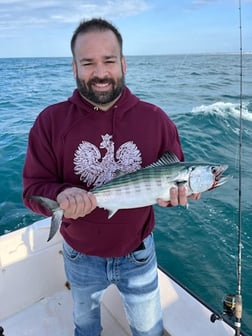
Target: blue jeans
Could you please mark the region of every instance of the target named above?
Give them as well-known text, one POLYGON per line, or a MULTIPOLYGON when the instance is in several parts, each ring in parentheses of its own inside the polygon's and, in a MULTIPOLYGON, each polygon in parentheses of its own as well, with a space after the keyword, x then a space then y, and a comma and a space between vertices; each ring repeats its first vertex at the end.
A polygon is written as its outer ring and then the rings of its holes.
POLYGON ((66 275, 70 283, 74 304, 74 311, 73 311, 75 330, 75 336, 97 336, 101 334, 100 304, 102 295, 107 287, 111 284, 115 284, 119 290, 123 300, 126 314, 133 336, 163 336, 163 326, 157 274, 157 265, 154 241, 151 233, 144 241, 144 249, 133 252, 126 256, 114 258, 104 258, 82 254, 76 251, 65 242, 63 244, 63 251, 66 275))

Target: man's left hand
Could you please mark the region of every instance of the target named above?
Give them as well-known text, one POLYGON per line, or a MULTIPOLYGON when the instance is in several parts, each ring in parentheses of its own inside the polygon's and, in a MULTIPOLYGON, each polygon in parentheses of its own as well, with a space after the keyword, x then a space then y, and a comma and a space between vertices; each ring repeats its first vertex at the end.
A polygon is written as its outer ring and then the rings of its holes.
POLYGON ((179 205, 184 206, 186 207, 188 203, 188 198, 197 200, 200 199, 201 193, 193 194, 187 197, 186 194, 186 190, 184 186, 182 185, 177 187, 172 187, 170 190, 170 199, 169 201, 165 201, 161 199, 158 199, 157 202, 159 205, 164 207, 175 206, 179 205))

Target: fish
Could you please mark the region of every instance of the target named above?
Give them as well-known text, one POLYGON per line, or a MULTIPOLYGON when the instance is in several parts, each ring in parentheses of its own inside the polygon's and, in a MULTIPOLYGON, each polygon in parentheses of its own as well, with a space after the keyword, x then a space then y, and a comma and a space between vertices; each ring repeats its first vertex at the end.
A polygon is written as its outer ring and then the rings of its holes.
MULTIPOLYGON (((228 165, 223 164, 184 162, 179 161, 175 154, 167 152, 157 161, 136 171, 124 174, 120 174, 106 183, 91 190, 96 198, 97 206, 108 210, 108 216, 109 220, 119 209, 131 209, 154 205, 159 198, 165 201, 170 201, 170 188, 177 187, 181 184, 185 186, 186 194, 188 197, 192 194, 205 192, 216 188, 226 183, 230 176, 225 176, 221 175, 228 169, 228 165)), ((56 233, 61 223, 64 213, 57 202, 42 196, 33 195, 29 197, 51 211, 52 215, 51 223, 48 241, 50 241, 56 233)))

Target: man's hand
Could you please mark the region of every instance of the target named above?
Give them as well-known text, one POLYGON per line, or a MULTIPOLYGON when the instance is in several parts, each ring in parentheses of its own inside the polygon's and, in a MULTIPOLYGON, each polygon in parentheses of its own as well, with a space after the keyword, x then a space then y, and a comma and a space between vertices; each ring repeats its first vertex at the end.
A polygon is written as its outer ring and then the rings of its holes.
POLYGON ((197 200, 200 198, 200 193, 190 195, 189 197, 186 196, 186 191, 184 186, 182 185, 180 186, 171 188, 170 191, 170 201, 165 201, 161 199, 158 199, 157 202, 159 205, 164 207, 181 205, 182 206, 187 206, 188 200, 188 198, 197 200))
POLYGON ((60 193, 59 193, 57 197, 57 201, 62 209, 64 210, 64 217, 67 218, 78 219, 76 218, 83 217, 90 213, 95 209, 97 205, 95 196, 90 192, 88 192, 80 188, 72 187, 74 188, 70 188, 66 189, 60 193))

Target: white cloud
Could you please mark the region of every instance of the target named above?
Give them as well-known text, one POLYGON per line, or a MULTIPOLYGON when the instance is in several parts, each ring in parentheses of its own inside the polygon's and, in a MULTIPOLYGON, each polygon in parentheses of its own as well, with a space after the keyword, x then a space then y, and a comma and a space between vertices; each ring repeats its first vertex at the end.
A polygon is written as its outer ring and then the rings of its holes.
POLYGON ((231 1, 229 0, 192 0, 191 2, 191 6, 189 7, 196 9, 198 9, 205 6, 211 5, 224 3, 226 1, 231 1))
POLYGON ((192 3, 194 5, 204 5, 214 3, 219 1, 217 0, 193 0, 192 3))
POLYGON ((140 13, 149 9, 150 7, 147 0, 89 0, 85 1, 81 0, 74 0, 70 1, 66 0, 46 0, 42 1, 24 0, 0 0, 0 29, 6 29, 6 25, 11 30, 19 27, 40 26, 44 24, 75 23, 82 19, 94 17, 104 17, 108 19, 134 15, 140 13))

